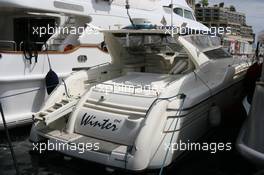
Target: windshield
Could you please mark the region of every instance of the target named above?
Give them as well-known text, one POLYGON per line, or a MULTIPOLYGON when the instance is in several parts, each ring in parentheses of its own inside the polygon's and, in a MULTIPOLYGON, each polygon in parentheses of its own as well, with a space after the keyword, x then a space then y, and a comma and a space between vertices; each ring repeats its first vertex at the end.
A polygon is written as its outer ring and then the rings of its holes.
POLYGON ((212 36, 206 35, 191 35, 189 36, 185 36, 184 38, 196 47, 201 51, 207 50, 211 48, 214 49, 221 46, 221 41, 219 37, 212 36))
POLYGON ((175 52, 182 50, 182 46, 178 43, 177 42, 175 38, 171 37, 171 35, 150 34, 146 35, 136 34, 131 34, 128 36, 126 36, 118 34, 119 35, 114 35, 119 38, 118 39, 121 45, 131 54, 167 54, 165 55, 175 54, 175 52))
POLYGON ((202 52, 210 59, 215 59, 228 58, 232 56, 221 47, 221 41, 219 37, 212 36, 206 35, 193 35, 189 36, 185 36, 184 38, 192 44, 202 52))
POLYGON ((222 48, 217 48, 219 49, 216 49, 204 52, 205 55, 210 59, 218 59, 229 58, 232 56, 222 48))

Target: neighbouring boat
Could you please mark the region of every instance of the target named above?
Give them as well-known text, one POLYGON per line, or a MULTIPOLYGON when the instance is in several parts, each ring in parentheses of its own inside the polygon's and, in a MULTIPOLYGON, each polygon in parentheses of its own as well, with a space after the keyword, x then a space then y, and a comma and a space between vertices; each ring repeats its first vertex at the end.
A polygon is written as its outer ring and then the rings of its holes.
POLYGON ((205 134, 210 127, 218 125, 221 120, 221 110, 227 106, 243 98, 243 82, 245 74, 251 63, 241 58, 234 59, 221 47, 219 38, 206 35, 173 36, 161 30, 114 30, 112 31, 104 31, 105 42, 112 57, 112 63, 85 71, 75 72, 65 80, 67 87, 61 84, 46 101, 41 110, 34 114, 34 122, 30 136, 31 142, 48 142, 57 146, 56 150, 64 154, 95 162, 112 167, 135 171, 161 168, 170 164, 184 152, 179 150, 170 150, 171 146, 181 142, 186 143, 192 143, 205 134), (85 150, 80 153, 78 149, 70 149, 71 145, 85 150), (90 144, 90 149, 84 146, 90 144), (64 145, 63 149, 58 145, 64 145))
MULTIPOLYGON (((48 57, 50 60, 52 70, 56 72, 60 80, 69 76, 73 71, 81 69, 88 69, 98 65, 110 62, 111 58, 106 49, 104 42, 103 35, 96 31, 103 29, 119 29, 124 27, 131 26, 125 6, 125 0, 95 0, 87 1, 83 0, 77 1, 45 0, 41 1, 29 0, 0 0, 0 26, 1 30, 0 39, 0 98, 5 114, 7 123, 10 127, 32 122, 32 114, 40 109, 43 102, 48 96, 46 90, 44 78, 50 69, 48 57), (47 47, 43 47, 44 43, 47 43, 47 47)), ((208 30, 205 26, 196 21, 193 11, 184 0, 177 0, 173 5, 169 5, 171 1, 151 0, 144 1, 134 0, 130 2, 130 14, 137 27, 152 27, 150 25, 161 26, 171 25, 171 20, 174 26, 181 26, 184 24, 190 28, 197 28, 200 30, 208 30)), ((0 118, 0 130, 2 127, 2 121, 0 118)))
MULTIPOLYGON (((241 129, 240 133, 237 140, 237 146, 238 150, 241 154, 243 156, 258 166, 258 168, 262 169, 263 171, 264 165, 264 139, 263 135, 264 129, 263 130, 264 118, 263 104, 264 102, 264 66, 262 62, 262 71, 260 79, 255 82, 255 81, 251 82, 252 84, 256 83, 255 89, 254 93, 252 93, 251 101, 250 105, 246 99, 243 103, 247 104, 248 117, 243 126, 241 129)), ((258 47, 257 49, 256 56, 259 62, 259 53, 261 45, 264 43, 264 32, 263 32, 259 34, 258 43, 258 47)))

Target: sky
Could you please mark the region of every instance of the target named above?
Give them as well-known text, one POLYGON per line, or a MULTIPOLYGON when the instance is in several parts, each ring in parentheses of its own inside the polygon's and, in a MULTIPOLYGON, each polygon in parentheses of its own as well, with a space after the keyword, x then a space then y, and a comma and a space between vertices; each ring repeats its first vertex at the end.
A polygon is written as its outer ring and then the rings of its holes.
POLYGON ((264 0, 209 0, 209 4, 211 5, 218 4, 221 2, 224 2, 226 7, 227 6, 234 5, 237 11, 241 12, 246 14, 247 24, 253 26, 253 29, 256 34, 257 35, 260 31, 264 30, 264 0))

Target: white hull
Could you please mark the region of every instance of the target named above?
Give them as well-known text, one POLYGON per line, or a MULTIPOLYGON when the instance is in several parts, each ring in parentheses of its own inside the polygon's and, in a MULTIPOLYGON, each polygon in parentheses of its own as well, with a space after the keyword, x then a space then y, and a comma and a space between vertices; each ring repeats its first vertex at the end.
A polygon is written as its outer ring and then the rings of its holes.
MULTIPOLYGON (((154 126, 147 126, 141 130, 147 130, 144 134, 140 135, 136 144, 143 146, 145 146, 133 152, 133 155, 127 154, 127 150, 131 149, 129 146, 106 141, 74 133, 74 134, 63 133, 58 130, 44 130, 40 132, 36 132, 39 136, 49 140, 49 142, 57 145, 62 144, 68 145, 70 147, 72 143, 90 143, 94 144, 99 143, 99 145, 102 149, 98 151, 86 151, 83 153, 78 152, 80 151, 58 150, 58 151, 66 155, 105 165, 110 167, 124 169, 132 171, 141 171, 147 169, 160 169, 162 166, 161 161, 165 159, 167 145, 169 145, 172 135, 174 132, 173 143, 179 143, 180 140, 183 143, 194 143, 206 133, 212 126, 209 121, 210 116, 209 115, 212 105, 217 103, 217 106, 223 106, 230 105, 225 102, 236 102, 242 98, 242 94, 237 94, 237 89, 241 89, 243 87, 243 83, 241 82, 224 90, 213 98, 211 98, 188 110, 184 111, 184 117, 178 116, 174 118, 170 118, 171 131, 164 131, 164 122, 162 121, 159 126, 155 125, 153 122, 154 118, 150 118, 151 122, 154 126), (172 131, 177 120, 179 119, 176 131, 172 131), (233 94, 236 94, 240 96, 234 97, 233 94)), ((165 167, 173 163, 184 151, 173 150, 175 151, 169 151, 168 157, 165 164, 165 167)))
MULTIPOLYGON (((158 45, 152 48, 150 43, 145 45, 147 52, 146 56, 133 55, 134 50, 127 51, 128 47, 118 44, 125 43, 122 35, 106 34, 106 40, 109 44, 109 49, 113 59, 113 64, 88 71, 82 71, 72 75, 66 81, 69 91, 72 91, 70 99, 65 97, 63 84, 59 87, 45 103, 44 107, 38 113, 34 114, 35 123, 31 131, 31 141, 38 142, 47 140, 51 143, 69 145, 87 143, 94 145, 98 142, 99 150, 86 150, 82 153, 68 149, 55 149, 65 154, 113 167, 135 171, 147 169, 155 169, 170 165, 178 156, 184 152, 179 150, 169 151, 166 158, 168 145, 181 142, 188 143, 194 143, 211 127, 219 124, 221 117, 221 109, 242 98, 243 90, 242 81, 249 64, 241 59, 234 60, 230 57, 225 58, 213 59, 202 52, 198 55, 194 51, 198 49, 187 41, 189 37, 179 37, 176 43, 178 47, 174 47, 177 56, 173 57, 178 62, 182 58, 188 60, 190 65, 181 70, 177 63, 171 67, 173 72, 168 74, 158 72, 166 72, 167 67, 162 64, 162 58, 168 61, 171 57, 167 54, 157 53, 158 45), (142 87, 148 84, 165 88, 160 93, 146 90, 140 91, 136 88, 139 83, 142 87), (114 83, 122 83, 132 86, 133 91, 127 92, 116 88, 114 83), (153 65, 149 61, 160 61, 160 64, 153 65), (138 65, 144 65, 144 69, 138 69, 138 65), (81 84, 75 85, 76 79, 81 84), (186 72, 190 67, 194 70, 186 72), (192 62, 197 67, 192 67, 192 62), (121 39, 118 43, 118 35, 121 39), (140 59, 144 61, 139 64, 140 59), (184 49, 179 49, 181 45, 184 49), (184 54, 184 58, 179 56, 184 54)), ((173 39, 168 47, 174 44, 173 39)), ((213 48, 207 46, 207 51, 213 48)))

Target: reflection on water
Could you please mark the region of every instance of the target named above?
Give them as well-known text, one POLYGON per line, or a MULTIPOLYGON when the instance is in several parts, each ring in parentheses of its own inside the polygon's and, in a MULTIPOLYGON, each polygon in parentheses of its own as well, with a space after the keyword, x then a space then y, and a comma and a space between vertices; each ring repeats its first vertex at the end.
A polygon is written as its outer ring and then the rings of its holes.
MULTIPOLYGON (((97 174, 102 175, 107 174, 103 166, 78 159, 67 159, 62 155, 56 152, 47 152, 40 154, 32 151, 33 147, 31 143, 28 141, 28 137, 30 130, 30 126, 17 129, 13 129, 10 131, 15 152, 19 165, 20 173, 24 175, 66 175, 97 174)), ((248 162, 244 160, 234 150, 231 152, 224 152, 215 154, 211 154, 207 152, 192 152, 181 159, 178 163, 174 163, 174 165, 167 170, 166 174, 189 175, 197 174, 208 175, 252 175, 254 169, 248 162)), ((244 113, 243 112, 235 110, 231 112, 229 111, 225 116, 222 126, 210 134, 206 139, 207 142, 234 142, 242 122, 244 113)), ((4 132, 0 132, 0 175, 14 175, 15 173, 11 155, 6 143, 4 132)), ((156 170, 155 172, 146 172, 140 174, 158 174, 156 170)), ((119 171, 112 174, 130 174, 127 172, 121 172, 119 171)))

